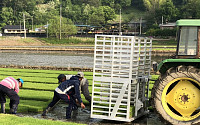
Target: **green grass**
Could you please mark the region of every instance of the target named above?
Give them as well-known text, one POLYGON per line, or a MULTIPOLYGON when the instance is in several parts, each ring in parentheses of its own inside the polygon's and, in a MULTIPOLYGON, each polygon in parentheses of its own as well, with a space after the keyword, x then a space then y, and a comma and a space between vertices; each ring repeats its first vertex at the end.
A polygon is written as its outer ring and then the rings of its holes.
MULTIPOLYGON (((30 112, 41 112, 48 104, 52 99, 54 93, 53 92, 58 85, 58 83, 57 76, 62 73, 63 74, 77 74, 77 71, 68 71, 48 70, 40 70, 24 69, 0 68, 0 80, 1 80, 9 76, 11 76, 15 78, 21 78, 24 80, 24 84, 22 89, 20 89, 19 94, 20 98, 20 102, 18 110, 19 113, 30 112)), ((84 72, 85 76, 88 80, 90 84, 92 84, 92 72, 84 72)), ((85 99, 83 95, 82 96, 83 101, 86 105, 90 105, 89 104, 85 99)), ((6 105, 7 105, 6 109, 9 109, 8 103, 9 105, 9 99, 7 99, 7 101, 6 105)), ((91 93, 91 85, 89 86, 89 90, 91 93)))
POLYGON ((55 124, 60 125, 85 125, 83 124, 69 122, 55 121, 51 120, 39 119, 28 117, 18 117, 14 115, 4 114, 0 114, 0 120, 1 118, 0 123, 2 125, 57 125, 55 124))
POLYGON ((23 89, 29 89, 36 90, 47 91, 51 91, 55 90, 55 88, 59 85, 57 84, 44 84, 38 83, 26 82, 26 84, 24 84, 23 89))
POLYGON ((56 38, 40 38, 40 40, 42 40, 46 42, 46 43, 55 44, 63 44, 61 45, 65 44, 69 45, 72 44, 70 45, 78 44, 85 45, 83 44, 88 45, 89 44, 90 45, 94 45, 94 38, 82 38, 74 37, 70 37, 68 38, 64 38, 60 40, 56 38))
POLYGON ((35 100, 44 101, 48 101, 52 99, 54 93, 51 91, 45 91, 31 90, 21 89, 19 93, 20 98, 26 100, 35 100))

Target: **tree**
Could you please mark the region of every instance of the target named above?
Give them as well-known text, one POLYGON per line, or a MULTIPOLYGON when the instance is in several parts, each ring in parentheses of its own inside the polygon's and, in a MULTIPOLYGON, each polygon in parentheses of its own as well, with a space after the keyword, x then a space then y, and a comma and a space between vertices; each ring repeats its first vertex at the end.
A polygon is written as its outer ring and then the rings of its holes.
POLYGON ((13 15, 16 16, 17 16, 18 13, 21 12, 25 11, 29 13, 30 13, 34 10, 36 3, 36 1, 34 0, 4 0, 3 3, 5 7, 11 7, 13 10, 13 15))
POLYGON ((91 25, 99 26, 105 23, 105 19, 104 15, 103 8, 98 9, 100 8, 93 8, 90 15, 89 16, 88 23, 91 25))
POLYGON ((89 20, 89 24, 95 25, 99 25, 97 26, 104 24, 108 23, 107 22, 107 21, 112 20, 116 17, 114 9, 110 8, 112 7, 106 6, 101 6, 97 8, 93 8, 91 12, 90 10, 89 20))
MULTIPOLYGON (((62 18, 62 22, 61 29, 62 38, 65 38, 69 36, 70 35, 77 33, 76 27, 75 26, 70 19, 66 18, 62 18)), ((53 20, 52 18, 49 22, 50 22, 49 25, 48 29, 49 33, 50 38, 51 37, 54 37, 59 38, 60 36, 60 18, 58 15, 56 18, 55 16, 53 20)))
POLYGON ((101 0, 102 5, 105 6, 111 6, 109 7, 114 8, 115 2, 115 0, 101 0))
POLYGON ((28 14, 32 15, 36 5, 36 2, 39 0, 34 1, 36 0, 2 0, 2 3, 0 3, 4 6, 2 7, 7 7, 12 8, 13 16, 13 22, 12 24, 14 25, 19 24, 20 20, 22 20, 20 16, 21 13, 23 12, 30 13, 28 14))
POLYGON ((119 4, 121 7, 122 8, 123 8, 127 7, 131 5, 131 0, 115 0, 115 4, 119 4))
POLYGON ((178 8, 180 8, 187 3, 188 0, 172 0, 173 4, 178 8))
POLYGON ((155 10, 160 8, 161 5, 165 2, 167 1, 165 0, 143 0, 145 6, 148 11, 155 12, 155 10))
POLYGON ((83 3, 88 4, 91 6, 98 7, 101 5, 101 1, 99 0, 85 0, 86 1, 83 3))
POLYGON ((71 6, 67 6, 64 10, 63 16, 70 19, 75 23, 81 22, 82 14, 82 8, 78 5, 73 5, 70 7, 71 6))
POLYGON ((166 0, 143 0, 145 6, 147 10, 147 16, 146 17, 149 22, 153 22, 157 24, 158 23, 156 17, 156 11, 160 9, 160 6, 166 2, 166 0))
POLYGON ((166 2, 161 5, 159 9, 156 10, 156 16, 157 22, 161 22, 161 17, 163 17, 165 23, 166 22, 175 22, 177 19, 177 15, 178 11, 176 7, 174 6, 172 1, 171 0, 167 0, 166 2))
POLYGON ((65 0, 67 1, 62 1, 62 7, 64 8, 73 6, 72 5, 72 4, 71 0, 65 0))
POLYGON ((120 10, 118 9, 124 8, 130 6, 131 6, 131 0, 101 0, 102 5, 104 6, 108 6, 115 9, 116 10, 120 10))
POLYGON ((4 7, 3 6, 2 11, 0 15, 0 17, 1 21, 2 21, 0 26, 2 27, 6 25, 12 25, 14 22, 13 9, 10 7, 4 7))
POLYGON ((182 6, 181 10, 182 14, 181 18, 200 18, 200 1, 198 0, 188 0, 188 2, 184 5, 182 6))
POLYGON ((140 10, 144 10, 142 11, 146 10, 144 9, 145 7, 143 1, 144 0, 132 0, 131 7, 132 5, 135 9, 136 8, 140 10))
POLYGON ((112 7, 106 6, 100 6, 99 9, 102 10, 103 10, 105 21, 106 24, 108 22, 106 21, 113 20, 115 18, 116 18, 115 12, 114 9, 110 8, 112 7))
POLYGON ((88 24, 88 20, 90 12, 93 7, 91 7, 88 3, 87 5, 83 5, 83 11, 82 16, 83 14, 82 19, 82 20, 84 24, 88 24))
POLYGON ((75 5, 82 5, 85 0, 71 0, 72 4, 75 5))
POLYGON ((46 4, 42 4, 36 7, 36 8, 33 13, 34 21, 35 24, 39 25, 43 25, 47 23, 48 21, 49 23, 49 20, 53 19, 57 16, 59 16, 59 12, 56 8, 55 10, 56 6, 56 4, 54 2, 50 1, 50 2, 46 4))

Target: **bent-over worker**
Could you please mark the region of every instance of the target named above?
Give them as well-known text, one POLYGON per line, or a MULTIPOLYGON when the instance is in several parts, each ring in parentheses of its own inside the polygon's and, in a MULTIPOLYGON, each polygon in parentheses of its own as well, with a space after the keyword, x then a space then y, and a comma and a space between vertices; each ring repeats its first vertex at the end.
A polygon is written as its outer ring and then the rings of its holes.
MULTIPOLYGON (((90 103, 91 103, 91 98, 88 87, 89 85, 89 84, 88 80, 84 77, 84 73, 82 72, 79 72, 76 74, 80 76, 84 78, 80 81, 80 87, 79 88, 82 93, 87 101, 90 103)), ((68 75, 60 74, 58 77, 59 83, 60 83, 66 80, 66 79, 70 79, 73 75, 68 75)))
POLYGON ((10 113, 12 114, 16 114, 17 112, 17 110, 20 98, 19 98, 18 94, 19 90, 19 87, 22 87, 23 83, 24 83, 22 79, 20 78, 17 79, 17 80, 12 77, 8 77, 4 79, 0 82, 0 97, 1 109, 1 113, 5 113, 5 106, 6 100, 5 96, 7 95, 10 99, 10 105, 9 103, 10 109, 10 113))
POLYGON ((71 117, 72 110, 77 109, 76 100, 77 99, 80 104, 83 109, 85 108, 85 106, 82 101, 79 89, 80 83, 80 82, 82 79, 83 78, 79 75, 77 75, 70 78, 70 79, 63 82, 56 88, 54 92, 54 96, 52 101, 44 111, 42 115, 42 116, 46 116, 46 114, 60 99, 69 104, 66 110, 66 119, 70 119, 71 117))

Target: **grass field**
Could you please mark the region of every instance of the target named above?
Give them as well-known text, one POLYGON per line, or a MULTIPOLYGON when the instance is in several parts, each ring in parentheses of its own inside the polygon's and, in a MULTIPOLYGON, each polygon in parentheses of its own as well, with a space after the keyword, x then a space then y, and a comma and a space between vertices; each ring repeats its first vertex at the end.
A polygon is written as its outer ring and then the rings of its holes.
MULTIPOLYGON (((11 76, 17 79, 17 78, 21 78, 24 80, 24 84, 22 90, 21 88, 19 94, 20 98, 20 102, 18 110, 18 112, 24 113, 25 112, 42 112, 43 110, 48 104, 51 100, 53 96, 53 92, 58 85, 57 75, 62 74, 75 74, 78 72, 74 71, 68 71, 48 70, 40 70, 24 69, 0 68, 0 80, 1 80, 9 76, 11 76)), ((93 73, 91 72, 84 72, 86 78, 88 79, 89 83, 89 88, 90 94, 92 91, 92 77, 93 73)), ((89 105, 87 101, 85 99, 83 95, 81 95, 84 103, 87 105, 89 105)), ((152 88, 154 82, 152 81, 151 80, 150 89, 152 88)), ((157 79, 158 76, 153 76, 152 79, 157 79)), ((6 105, 6 109, 8 109, 8 102, 6 105)))
MULTIPOLYGON (((77 71, 69 71, 49 70, 45 70, 25 69, 5 68, 0 68, 0 80, 1 80, 9 76, 11 76, 17 79, 18 78, 22 78, 24 81, 23 89, 22 87, 19 92, 20 99, 20 103, 18 107, 18 113, 42 113, 43 109, 46 108, 49 103, 52 99, 53 95, 53 92, 58 85, 57 75, 62 74, 72 74, 76 75, 77 71)), ((86 78, 88 79, 89 83, 89 88, 90 94, 92 91, 92 78, 93 73, 91 72, 84 72, 86 78)), ((153 86, 154 80, 158 79, 158 75, 153 75, 152 78, 153 81, 150 81, 150 91, 153 86)), ((9 112, 9 99, 7 99, 6 108, 6 112, 9 112)), ((81 95, 83 101, 85 105, 89 105, 89 104, 85 99, 83 95, 81 95)), ((0 115, 0 117, 6 117, 1 115, 0 115)))
MULTIPOLYGON (((75 74, 78 72, 74 71, 75 72, 70 71, 66 71, 48 70, 41 70, 21 69, 16 69, 4 68, 0 68, 0 80, 1 80, 9 76, 11 76, 17 79, 17 78, 21 78, 24 80, 24 84, 22 90, 21 88, 19 94, 20 98, 20 102, 18 110, 18 112, 22 113, 25 112, 39 112, 43 111, 43 107, 44 109, 52 99, 53 95, 53 92, 58 85, 58 83, 57 76, 60 74, 75 74)), ((92 78, 91 80, 92 72, 85 72, 86 78, 88 78, 89 83, 92 83, 92 78)), ((83 97, 83 101, 87 106, 88 104, 88 103, 83 97)), ((6 109, 8 109, 8 103, 6 104, 6 109)), ((91 84, 89 89, 91 90, 91 84)), ((7 102, 9 102, 8 98, 7 101, 7 102)))

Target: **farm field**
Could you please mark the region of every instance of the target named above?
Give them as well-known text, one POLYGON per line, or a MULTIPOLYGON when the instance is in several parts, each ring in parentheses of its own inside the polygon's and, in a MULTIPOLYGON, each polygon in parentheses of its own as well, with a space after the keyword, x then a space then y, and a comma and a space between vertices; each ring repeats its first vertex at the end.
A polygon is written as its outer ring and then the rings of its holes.
MULTIPOLYGON (((52 99, 53 95, 53 92, 58 85, 58 83, 57 76, 60 74, 74 74, 74 75, 78 72, 74 71, 68 71, 48 70, 40 70, 22 69, 0 68, 0 80, 1 80, 9 76, 11 76, 17 79, 18 78, 22 78, 24 81, 23 89, 22 87, 19 92, 20 99, 20 103, 18 109, 18 113, 38 112, 42 112, 45 107, 46 109, 46 107, 52 99)), ((92 76, 92 72, 84 72, 85 74, 85 76, 88 80, 90 84, 90 88, 89 89, 91 93, 92 76)), ((6 108, 6 110, 9 110, 9 99, 7 99, 6 108)), ((83 97, 83 101, 87 106, 88 104, 88 102, 83 97)))
MULTIPOLYGON (((62 74, 77 74, 77 71, 73 71, 45 70, 25 69, 4 68, 0 68, 0 80, 1 80, 9 76, 11 76, 17 79, 18 78, 22 78, 24 81, 23 89, 22 87, 19 92, 20 99, 20 103, 18 107, 18 113, 24 113, 22 114, 31 113, 42 113, 43 109, 47 106, 52 99, 53 95, 53 92, 58 85, 57 75, 62 74)), ((84 72, 86 78, 88 79, 89 83, 89 90, 91 94, 92 92, 92 78, 93 73, 91 72, 84 72)), ((6 108, 6 112, 9 112, 9 99, 7 99, 6 108)), ((84 103, 85 105, 89 105, 89 104, 85 99, 83 95, 81 95, 84 103)), ((151 79, 156 80, 158 76, 158 75, 153 75, 151 79)), ((154 81, 150 81, 150 90, 153 86, 154 81)), ((149 96, 150 98, 150 94, 149 92, 149 96)))

